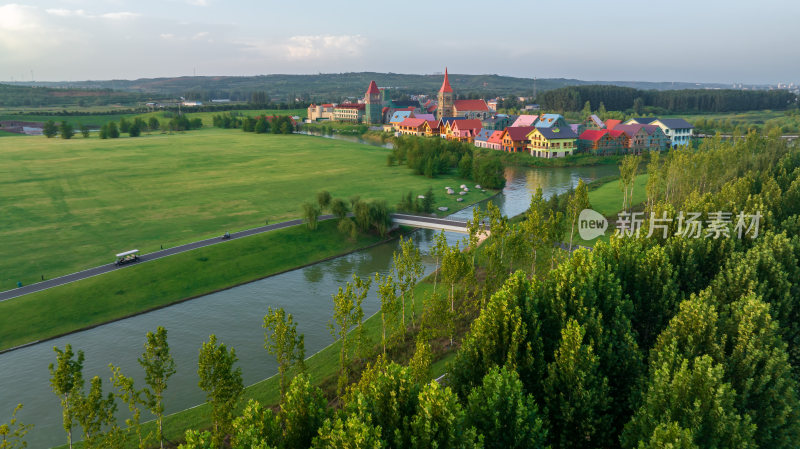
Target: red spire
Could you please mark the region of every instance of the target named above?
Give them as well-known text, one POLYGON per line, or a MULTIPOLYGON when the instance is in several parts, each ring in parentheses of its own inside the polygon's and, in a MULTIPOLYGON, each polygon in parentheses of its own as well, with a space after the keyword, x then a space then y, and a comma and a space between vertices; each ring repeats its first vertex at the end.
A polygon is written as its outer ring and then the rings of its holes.
POLYGON ((373 79, 369 85, 368 89, 366 93, 368 95, 373 94, 377 94, 381 93, 377 85, 373 79))
POLYGON ((451 93, 454 91, 453 90, 450 85, 448 77, 448 72, 446 67, 443 83, 441 88, 439 92, 442 93, 451 93))

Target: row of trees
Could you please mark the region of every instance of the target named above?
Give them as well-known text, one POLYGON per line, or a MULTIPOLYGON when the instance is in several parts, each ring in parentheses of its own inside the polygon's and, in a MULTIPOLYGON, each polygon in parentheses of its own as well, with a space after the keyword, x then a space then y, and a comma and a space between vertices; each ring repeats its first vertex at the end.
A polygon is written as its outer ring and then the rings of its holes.
POLYGON ((540 93, 537 99, 542 108, 561 112, 581 110, 587 101, 596 109, 601 103, 610 110, 623 111, 631 110, 636 113, 642 113, 647 108, 656 108, 673 113, 727 112, 769 109, 782 110, 793 106, 797 100, 796 95, 786 90, 745 91, 732 89, 710 90, 687 89, 683 90, 645 90, 608 85, 589 85, 585 86, 570 86, 540 93))
POLYGON ((254 132, 258 134, 270 133, 275 134, 290 134, 296 131, 296 126, 290 116, 258 116, 254 118, 235 112, 230 112, 212 116, 213 126, 226 129, 236 128, 240 128, 245 132, 254 132))
POLYGON ((348 201, 338 198, 333 198, 328 191, 320 191, 317 195, 317 203, 306 202, 301 205, 303 220, 310 230, 316 230, 319 218, 324 211, 329 211, 338 221, 337 229, 354 241, 359 233, 373 233, 383 237, 389 232, 391 225, 391 213, 385 201, 381 200, 364 201, 358 196, 353 196, 348 201))

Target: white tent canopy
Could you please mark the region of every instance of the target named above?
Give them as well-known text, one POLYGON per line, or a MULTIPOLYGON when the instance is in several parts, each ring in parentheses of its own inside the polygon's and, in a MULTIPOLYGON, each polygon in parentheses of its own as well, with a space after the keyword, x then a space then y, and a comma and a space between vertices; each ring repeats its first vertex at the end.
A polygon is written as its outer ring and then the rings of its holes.
POLYGON ((125 257, 131 255, 137 254, 140 251, 137 249, 133 249, 135 250, 132 250, 116 254, 116 257, 119 258, 125 257))

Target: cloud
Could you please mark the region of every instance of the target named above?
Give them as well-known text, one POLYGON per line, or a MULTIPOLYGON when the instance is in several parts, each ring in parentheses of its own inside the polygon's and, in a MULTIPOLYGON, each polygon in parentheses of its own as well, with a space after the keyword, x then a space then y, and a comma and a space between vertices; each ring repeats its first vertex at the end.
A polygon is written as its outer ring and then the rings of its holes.
POLYGON ((60 8, 54 9, 48 9, 44 11, 51 15, 62 17, 94 17, 89 15, 85 11, 80 9, 76 10, 72 10, 60 8))
POLYGON ((122 12, 115 12, 102 14, 100 17, 113 20, 126 20, 138 18, 141 14, 130 12, 124 11, 122 12))
POLYGON ((208 6, 210 2, 207 0, 186 0, 186 3, 193 6, 208 6))
POLYGON ((305 35, 290 37, 284 47, 286 52, 287 59, 296 61, 301 60, 318 59, 322 58, 329 59, 333 59, 343 57, 355 57, 361 55, 363 49, 366 45, 366 39, 360 35, 305 35))

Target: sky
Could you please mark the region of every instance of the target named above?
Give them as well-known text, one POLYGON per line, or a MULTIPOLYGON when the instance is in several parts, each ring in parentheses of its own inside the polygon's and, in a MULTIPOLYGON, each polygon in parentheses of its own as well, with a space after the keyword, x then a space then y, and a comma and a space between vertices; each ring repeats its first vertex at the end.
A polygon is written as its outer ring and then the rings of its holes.
POLYGON ((0 2, 0 81, 65 81, 190 76, 332 73, 365 71, 426 74, 442 72, 445 66, 455 73, 614 81, 668 81, 767 84, 800 82, 800 0, 721 1, 707 0, 652 2, 608 0, 433 1, 421 2, 350 1, 198 0, 35 0, 13 3, 0 2))

